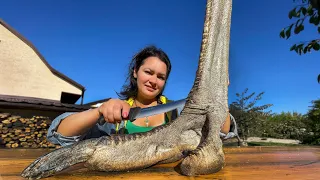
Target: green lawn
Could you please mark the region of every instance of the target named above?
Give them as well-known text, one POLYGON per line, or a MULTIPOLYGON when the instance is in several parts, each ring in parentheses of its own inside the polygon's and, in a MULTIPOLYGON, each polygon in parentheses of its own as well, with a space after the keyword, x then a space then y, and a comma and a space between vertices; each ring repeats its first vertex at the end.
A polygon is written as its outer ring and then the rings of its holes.
POLYGON ((289 144, 281 143, 265 142, 248 142, 248 146, 303 146, 300 144, 289 144))

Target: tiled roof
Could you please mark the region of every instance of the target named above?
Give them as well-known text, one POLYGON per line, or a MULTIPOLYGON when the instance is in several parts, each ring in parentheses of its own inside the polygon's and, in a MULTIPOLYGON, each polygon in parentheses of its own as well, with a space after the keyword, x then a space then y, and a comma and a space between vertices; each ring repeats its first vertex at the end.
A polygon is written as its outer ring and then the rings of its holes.
POLYGON ((81 111, 85 110, 90 109, 90 105, 84 105, 68 104, 62 103, 58 101, 45 99, 29 97, 15 96, 4 95, 0 95, 0 107, 13 107, 27 109, 51 110, 56 111, 81 111))

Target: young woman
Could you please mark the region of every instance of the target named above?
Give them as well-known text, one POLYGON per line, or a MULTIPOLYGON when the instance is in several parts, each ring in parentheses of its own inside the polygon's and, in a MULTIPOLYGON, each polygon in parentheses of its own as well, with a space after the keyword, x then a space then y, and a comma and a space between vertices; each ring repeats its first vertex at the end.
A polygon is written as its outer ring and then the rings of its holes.
MULTIPOLYGON (((144 108, 160 104, 164 104, 169 101, 166 97, 162 95, 171 70, 171 63, 166 53, 154 46, 148 46, 136 54, 130 63, 127 81, 119 95, 121 99, 111 99, 101 104, 96 108, 78 113, 65 113, 57 117, 52 123, 48 131, 48 140, 55 144, 66 145, 71 144, 79 140, 98 137, 115 133, 122 133, 129 134, 149 131, 155 127, 165 124, 174 119, 178 116, 177 110, 144 118, 137 119, 133 122, 127 121, 123 121, 122 117, 127 118, 131 107, 139 107, 144 108), (97 122, 101 116, 107 122, 103 125, 99 125, 97 122)), ((230 118, 229 115, 221 131, 226 134, 229 132, 230 124, 230 118)))

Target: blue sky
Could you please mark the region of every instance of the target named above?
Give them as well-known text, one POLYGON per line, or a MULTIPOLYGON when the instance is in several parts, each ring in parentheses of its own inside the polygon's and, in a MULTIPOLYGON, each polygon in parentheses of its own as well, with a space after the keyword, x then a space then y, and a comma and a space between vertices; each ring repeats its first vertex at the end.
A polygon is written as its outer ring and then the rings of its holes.
MULTIPOLYGON (((61 0, 35 0, 31 1, 17 0, 1 2, 1 18, 36 46, 52 67, 86 87, 84 103, 110 97, 117 97, 115 91, 119 92, 125 80, 128 65, 132 56, 144 46, 152 44, 162 48, 170 57, 173 68, 164 94, 171 99, 176 100, 186 97, 192 87, 198 62, 205 10, 205 0, 138 0, 134 1, 128 0, 121 1, 115 0, 102 1, 98 0, 69 1, 61 0)), ((235 94, 249 87, 249 92, 266 92, 259 104, 271 103, 275 105, 270 109, 274 112, 288 111, 307 112, 311 101, 320 98, 319 92, 320 86, 316 81, 317 76, 320 72, 320 51, 301 56, 289 51, 289 49, 293 43, 312 39, 319 37, 314 27, 307 25, 302 33, 287 40, 278 38, 280 30, 292 22, 288 17, 288 12, 293 8, 294 4, 292 0, 270 0, 266 1, 248 0, 233 0, 230 49, 230 75, 229 102, 233 102, 236 98, 235 94)))

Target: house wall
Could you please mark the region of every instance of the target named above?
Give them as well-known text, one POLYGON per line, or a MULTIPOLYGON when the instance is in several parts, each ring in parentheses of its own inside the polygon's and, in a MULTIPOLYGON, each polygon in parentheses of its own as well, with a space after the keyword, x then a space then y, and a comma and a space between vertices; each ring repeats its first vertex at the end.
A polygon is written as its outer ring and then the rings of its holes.
POLYGON ((77 94, 81 95, 82 91, 78 88, 53 74, 50 70, 31 47, 25 43, 1 24, 0 25, 0 94, 9 95, 33 97, 55 100, 60 100, 61 94, 62 91, 70 93, 77 94))

